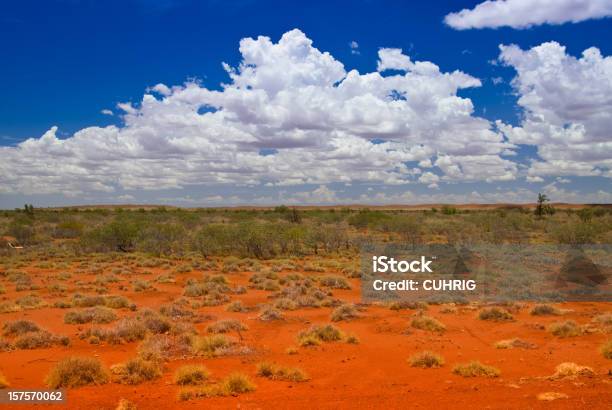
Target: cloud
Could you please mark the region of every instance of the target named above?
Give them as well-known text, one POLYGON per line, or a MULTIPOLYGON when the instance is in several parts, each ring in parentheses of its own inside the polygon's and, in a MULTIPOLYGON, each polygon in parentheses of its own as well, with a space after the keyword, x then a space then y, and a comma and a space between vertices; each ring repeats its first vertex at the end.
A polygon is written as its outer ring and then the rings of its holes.
POLYGON ((445 23, 451 27, 458 30, 507 27, 522 29, 543 24, 551 24, 556 25, 570 22, 575 23, 591 19, 597 19, 612 16, 612 0, 489 0, 481 3, 472 9, 466 9, 446 15, 444 19, 445 23))
POLYGON ((108 109, 102 109, 101 112, 102 114, 111 116, 114 115, 112 111, 108 109))
POLYGON ((594 47, 584 50, 580 59, 567 54, 565 47, 555 42, 547 42, 526 51, 515 45, 500 46, 500 61, 516 70, 516 76, 511 82, 518 96, 518 104, 524 111, 521 125, 514 127, 497 120, 497 127, 507 136, 510 143, 536 146, 539 158, 531 163, 528 172, 528 176, 601 176, 612 177, 612 141, 609 136, 612 123, 612 57, 605 57, 594 47))
POLYGON ((359 48, 359 44, 355 41, 354 40, 349 43, 349 46, 351 50, 351 54, 358 55, 360 54, 359 48))
POLYGON ((488 120, 475 116, 472 100, 456 95, 462 89, 481 86, 480 80, 460 71, 443 72, 432 62, 412 60, 399 49, 380 49, 378 66, 382 72, 360 73, 356 70, 346 71, 343 64, 327 52, 320 51, 303 32, 293 30, 285 33, 276 44, 268 37, 246 38, 240 41, 239 49, 242 59, 237 68, 224 64, 230 80, 218 90, 209 89, 194 80, 172 88, 160 83, 150 88, 139 103, 119 103, 123 125, 83 128, 67 138, 57 138, 57 127, 53 127, 41 137, 27 140, 14 147, 0 147, 0 184, 5 192, 32 194, 111 192, 118 190, 155 190, 183 188, 192 186, 231 187, 322 185, 333 183, 373 183, 393 185, 415 183, 422 170, 407 163, 417 163, 425 167, 437 166, 440 182, 513 180, 517 174, 516 164, 501 157, 514 148, 488 120))

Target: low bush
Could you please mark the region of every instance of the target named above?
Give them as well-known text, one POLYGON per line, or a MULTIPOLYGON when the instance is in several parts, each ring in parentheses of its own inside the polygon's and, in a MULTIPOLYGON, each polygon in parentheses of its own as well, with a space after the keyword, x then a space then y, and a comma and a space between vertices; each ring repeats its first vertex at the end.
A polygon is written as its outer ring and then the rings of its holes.
POLYGON ((274 364, 267 362, 263 362, 257 365, 257 375, 263 377, 268 378, 274 380, 289 381, 294 382, 302 382, 308 380, 307 376, 301 369, 295 368, 285 367, 274 364))
POLYGON ((530 314, 536 316, 540 316, 557 315, 561 314, 559 310, 553 306, 544 304, 539 304, 541 305, 536 305, 531 309, 530 314))
POLYGON ((19 349, 34 349, 52 347, 50 346, 57 345, 68 346, 70 342, 69 338, 65 336, 57 336, 45 331, 38 331, 24 334, 18 337, 14 341, 14 346, 19 349))
POLYGON ((324 276, 319 278, 319 282, 321 286, 325 286, 334 289, 351 289, 351 287, 347 280, 344 277, 336 275, 330 275, 324 276))
POLYGON ((446 330, 446 326, 434 318, 424 315, 420 315, 413 318, 411 322, 411 326, 418 329, 435 332, 443 332, 446 330))
POLYGON ((284 318, 282 313, 278 310, 272 307, 266 305, 258 316, 259 319, 263 321, 272 321, 283 320, 284 318))
POLYGON ((210 333, 227 333, 233 331, 237 331, 237 332, 248 329, 248 327, 239 321, 235 319, 223 319, 225 320, 220 320, 214 323, 207 326, 206 331, 210 333))
POLYGON ((335 308, 331 315, 331 320, 335 322, 340 321, 353 319, 359 317, 357 308, 352 304, 345 304, 335 308))
POLYGON ((495 321, 510 321, 514 319, 510 313, 504 309, 497 307, 492 307, 483 309, 479 312, 478 317, 480 320, 495 321))
POLYGON ((575 322, 570 320, 570 321, 552 323, 548 328, 548 331, 554 335, 561 338, 572 337, 580 335, 582 332, 579 326, 575 322))
POLYGON ((320 344, 322 342, 331 342, 341 340, 344 336, 340 330, 331 324, 322 326, 320 325, 313 325, 307 330, 303 331, 298 334, 298 343, 302 346, 311 346, 320 344))
POLYGON ((67 312, 64 316, 64 323, 69 324, 81 324, 90 323, 103 324, 110 323, 117 320, 117 316, 112 309, 104 307, 95 307, 80 311, 75 311, 67 312))
POLYGON ((116 376, 116 380, 120 383, 125 384, 139 384, 145 381, 154 380, 162 375, 162 367, 160 362, 153 360, 146 360, 140 357, 138 357, 129 360, 123 364, 116 365, 111 368, 112 373, 116 376))
POLYGON ((39 326, 35 323, 27 320, 16 320, 18 321, 8 322, 4 323, 2 330, 2 334, 6 336, 17 336, 22 335, 26 333, 39 331, 40 330, 39 326))
POLYGON ((247 376, 241 373, 232 373, 224 379, 221 384, 225 392, 230 395, 236 395, 240 394, 254 391, 256 387, 247 376))
POLYGON ((192 345, 193 352, 196 354, 212 357, 218 355, 219 350, 229 347, 232 343, 230 339, 223 335, 218 335, 204 336, 200 336, 193 338, 192 345))
POLYGON ((102 366, 99 360, 93 358, 83 357, 69 357, 59 361, 46 378, 46 383, 48 387, 52 389, 69 388, 77 387, 87 385, 99 385, 107 383, 109 379, 108 373, 102 366))
POLYGON ((575 378, 580 376, 587 377, 593 377, 595 373, 590 367, 585 366, 581 366, 575 363, 569 362, 565 362, 560 364, 555 368, 555 373, 548 379, 555 380, 567 378, 575 378))
POLYGON ((414 355, 409 358, 409 362, 412 367, 429 368, 435 368, 440 367, 444 364, 444 360, 441 356, 434 353, 430 351, 424 351, 414 355))
POLYGON ((203 383, 207 380, 209 376, 209 372, 204 366, 200 365, 185 365, 177 369, 174 375, 174 380, 176 384, 181 385, 198 385, 203 383))
POLYGON ((498 377, 500 373, 499 369, 491 366, 485 365, 477 361, 473 361, 463 364, 458 364, 453 368, 452 372, 463 377, 492 377, 490 378, 498 377))
POLYGON ((495 348, 500 349, 522 348, 527 349, 533 349, 537 347, 535 344, 528 342, 518 338, 514 338, 510 339, 502 340, 494 344, 495 348))

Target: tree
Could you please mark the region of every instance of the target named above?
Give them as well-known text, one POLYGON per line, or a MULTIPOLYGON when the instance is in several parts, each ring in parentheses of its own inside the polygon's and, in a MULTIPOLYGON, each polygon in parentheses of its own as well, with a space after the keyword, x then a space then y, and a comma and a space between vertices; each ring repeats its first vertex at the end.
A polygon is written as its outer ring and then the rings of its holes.
POLYGON ((555 212, 554 208, 547 203, 550 201, 546 194, 538 193, 537 206, 536 204, 535 214, 540 218, 546 215, 551 215, 555 212))

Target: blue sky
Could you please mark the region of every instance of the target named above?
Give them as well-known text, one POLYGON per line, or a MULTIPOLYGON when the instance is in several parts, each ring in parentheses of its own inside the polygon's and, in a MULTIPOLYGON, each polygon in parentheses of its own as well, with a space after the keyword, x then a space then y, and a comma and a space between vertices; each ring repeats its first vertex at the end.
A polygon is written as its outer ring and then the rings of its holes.
MULTIPOLYGON (((612 124, 604 106, 589 107, 586 115, 571 115, 581 108, 543 106, 532 101, 571 95, 590 74, 571 68, 583 51, 596 46, 601 56, 594 71, 605 72, 610 66, 612 22, 607 11, 594 12, 594 17, 574 16, 555 11, 542 22, 521 23, 523 8, 518 5, 510 28, 491 11, 481 18, 477 1, 402 2, 394 1, 309 2, 300 6, 284 1, 205 1, 171 0, 81 1, 3 1, 0 29, 0 85, 4 101, 0 109, 0 159, 4 159, 4 179, 0 176, 0 206, 12 208, 27 200, 43 205, 100 202, 159 202, 201 206, 246 203, 414 202, 447 200, 463 202, 524 201, 533 193, 546 188, 561 200, 578 201, 582 198, 609 203, 610 137, 600 134, 606 123, 612 124), (91 166, 101 173, 102 165, 85 156, 73 164, 81 171, 61 173, 51 165, 62 155, 89 155, 79 148, 71 153, 19 147, 28 137, 37 140, 56 125, 55 141, 70 140, 78 130, 113 125, 126 132, 129 112, 118 110, 116 104, 130 102, 138 110, 147 89, 161 83, 171 88, 197 79, 198 88, 221 92, 231 81, 221 62, 237 69, 244 58, 237 47, 241 39, 267 35, 274 45, 291 29, 298 29, 320 53, 326 52, 343 65, 345 72, 377 73, 381 49, 399 49, 412 61, 426 61, 437 65, 442 74, 458 70, 480 81, 480 86, 459 87, 455 96, 472 102, 473 111, 468 118, 481 118, 510 146, 488 153, 527 167, 511 170, 512 179, 499 173, 480 180, 465 169, 490 164, 488 158, 479 163, 468 153, 444 152, 444 142, 431 147, 432 167, 422 167, 400 182, 394 177, 351 177, 351 166, 318 178, 283 176, 261 169, 245 180, 233 180, 204 169, 186 178, 175 175, 170 183, 156 183, 157 174, 147 184, 127 183, 116 176, 107 182, 101 175, 82 187, 78 179, 91 166), (559 62, 561 70, 568 70, 559 81, 561 90, 549 90, 555 79, 547 72, 530 67, 528 51, 548 42, 557 42, 567 63, 559 62), (580 147, 556 143, 555 131, 543 136, 536 128, 543 112, 552 126, 581 130, 580 147), (457 29, 444 21, 446 15, 463 9, 475 10, 465 24, 497 24, 503 27, 457 29), (555 150, 581 151, 588 142, 598 146, 599 156, 586 153, 573 159, 551 154, 555 150), (434 163, 446 154, 455 159, 461 173, 453 177, 451 169, 434 163), (505 63, 500 62, 500 44, 514 44, 525 53, 516 57, 509 49, 505 63), (44 162, 48 159, 47 171, 15 170, 28 161, 44 162), (519 104, 518 99, 532 91, 531 103, 519 104), (515 130, 503 131, 494 124, 498 121, 515 130), (537 141, 526 141, 525 133, 538 134, 537 141), (435 176, 418 183, 419 176, 429 172, 435 176), (460 160, 461 155, 470 155, 470 165, 460 160), (528 165, 535 158, 541 166, 528 165), (60 180, 76 179, 63 185, 60 180)), ((349 132, 341 119, 327 129, 327 135, 353 133, 369 140, 390 141, 407 149, 427 142, 430 135, 437 135, 437 128, 415 130, 410 123, 402 124, 403 134, 365 136, 352 127, 349 132)), ((297 146, 295 138, 277 130, 273 145, 259 134, 252 136, 261 153, 275 153, 280 146, 277 139, 287 139, 289 146, 297 146)), ((150 161, 157 157, 141 151, 126 154, 126 158, 150 161)), ((156 138, 172 138, 173 128, 169 124, 156 131, 156 138)), ((412 168, 424 158, 407 155, 401 162, 412 168)), ((540 62, 560 51, 552 47, 539 53, 540 62)), ((406 70, 391 67, 384 76, 400 75, 406 70)), ((227 110, 225 101, 210 109, 211 113, 227 110)), ((436 123, 447 115, 439 112, 432 122, 436 123)), ((278 170, 282 164, 261 164, 278 170)), ((396 168, 398 164, 386 163, 380 166, 396 168)), ((158 101, 170 97, 157 93, 158 101)), ((228 137, 222 132, 214 141, 228 137)), ((198 158, 185 157, 182 164, 198 158)), ((188 144, 197 144, 199 134, 188 144)), ((598 100, 587 94, 584 100, 598 100)), ((445 110, 444 102, 435 109, 445 110)))

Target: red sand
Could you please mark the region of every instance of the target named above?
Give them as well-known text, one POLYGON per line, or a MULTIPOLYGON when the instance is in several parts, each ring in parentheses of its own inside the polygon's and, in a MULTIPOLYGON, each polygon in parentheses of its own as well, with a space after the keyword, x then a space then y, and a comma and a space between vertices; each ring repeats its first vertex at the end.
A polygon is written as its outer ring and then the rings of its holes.
MULTIPOLYGON (((409 328, 409 320, 414 311, 393 311, 381 306, 368 306, 359 319, 335 323, 342 331, 359 336, 360 344, 326 343, 314 348, 299 348, 298 355, 288 355, 284 350, 296 344, 296 333, 316 323, 328 323, 332 308, 304 309, 285 313, 287 320, 279 322, 263 322, 255 319, 257 312, 231 313, 220 307, 198 309, 220 318, 238 318, 250 327, 243 334, 246 344, 256 350, 252 355, 173 361, 169 362, 162 379, 137 385, 109 384, 68 390, 68 409, 114 409, 122 397, 133 402, 141 409, 205 408, 334 408, 486 408, 497 409, 520 408, 609 408, 612 401, 612 361, 604 358, 598 349, 611 335, 599 332, 563 339, 555 337, 541 327, 561 318, 530 316, 526 307, 515 315, 516 321, 505 323, 486 322, 476 319, 477 309, 459 306, 457 313, 440 313, 441 306, 430 306, 427 314, 446 324, 447 331, 442 335, 409 328), (256 392, 233 397, 199 399, 183 402, 177 400, 179 388, 172 381, 173 370, 187 363, 203 363, 210 371, 214 381, 239 370, 250 376, 257 386, 256 392), (310 381, 299 383, 267 380, 256 376, 256 364, 264 360, 301 368, 310 376, 310 381), (477 360, 502 370, 499 378, 464 378, 451 373, 454 363, 477 360), (567 361, 591 367, 596 373, 595 377, 553 381, 546 379, 560 363, 567 361), (436 369, 411 368, 406 360, 412 355, 423 350, 431 350, 442 355, 447 363, 436 369), (515 337, 534 343, 538 348, 498 350, 492 346, 497 341, 515 337), (560 392, 570 397, 549 402, 537 400, 537 395, 544 392, 560 392)), ((18 319, 32 320, 53 333, 71 336, 72 346, 0 353, 0 369, 14 388, 42 388, 44 378, 55 363, 67 355, 97 356, 107 367, 135 356, 138 343, 119 345, 92 345, 77 338, 78 330, 91 325, 67 325, 63 323, 64 309, 44 308, 0 315, 1 322, 18 319)), ((160 306, 181 296, 185 280, 190 277, 201 277, 201 272, 177 274, 178 284, 155 285, 159 290, 139 293, 118 291, 113 283, 111 293, 127 295, 139 308, 160 306)), ((563 303, 556 306, 572 311, 561 317, 585 325, 597 314, 611 310, 611 303, 563 303)), ((231 300, 241 300, 248 306, 266 302, 269 292, 248 289, 246 294, 233 296, 231 300)), ((359 302, 359 280, 352 280, 353 291, 334 291, 334 296, 347 301, 359 302)), ((226 275, 233 284, 247 284, 249 273, 226 275)), ((29 292, 14 293, 14 286, 4 282, 8 292, 1 298, 13 300, 29 292)), ((24 269, 35 278, 43 278, 51 271, 24 269)), ((16 405, 3 407, 21 409, 40 406, 16 405)), ((79 275, 78 280, 93 280, 94 275, 79 275)), ((208 321, 195 325, 202 334, 208 321)), ((152 275, 136 275, 150 280, 157 276, 158 270, 152 275)), ((40 291, 47 301, 58 299, 40 291)), ((133 315, 133 312, 121 311, 121 315, 133 315)))

